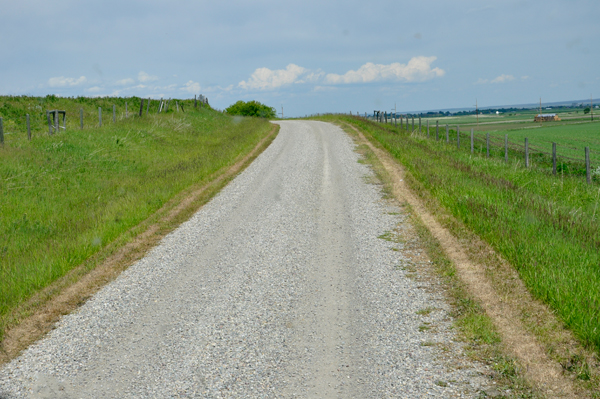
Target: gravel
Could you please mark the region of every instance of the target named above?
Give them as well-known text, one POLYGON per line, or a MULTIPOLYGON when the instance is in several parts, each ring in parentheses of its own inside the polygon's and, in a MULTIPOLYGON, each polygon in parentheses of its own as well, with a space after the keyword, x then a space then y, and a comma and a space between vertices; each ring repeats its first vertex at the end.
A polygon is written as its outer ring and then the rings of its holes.
POLYGON ((373 398, 474 397, 486 386, 485 367, 465 359, 452 331, 447 303, 433 283, 412 280, 401 267, 408 262, 401 245, 377 237, 405 222, 401 211, 384 200, 378 186, 367 183, 372 171, 360 162, 351 139, 338 128, 321 122, 282 121, 280 134, 268 149, 211 201, 149 253, 72 314, 63 317, 54 330, 0 370, 0 398, 267 398, 280 397, 373 398), (416 314, 424 308, 436 308, 429 315, 416 314), (423 331, 424 321, 432 328, 423 331))

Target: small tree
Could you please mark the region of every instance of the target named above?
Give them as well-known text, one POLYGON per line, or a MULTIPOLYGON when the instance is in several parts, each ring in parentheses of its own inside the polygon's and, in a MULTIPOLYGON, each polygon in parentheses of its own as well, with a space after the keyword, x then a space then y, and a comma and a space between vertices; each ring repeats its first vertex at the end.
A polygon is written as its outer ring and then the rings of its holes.
POLYGON ((590 111, 590 107, 586 107, 584 110, 584 114, 588 114, 590 111))
POLYGON ((226 112, 231 115, 236 115, 257 117, 268 118, 276 118, 276 112, 275 108, 265 105, 259 102, 253 100, 248 102, 238 101, 226 108, 226 112))

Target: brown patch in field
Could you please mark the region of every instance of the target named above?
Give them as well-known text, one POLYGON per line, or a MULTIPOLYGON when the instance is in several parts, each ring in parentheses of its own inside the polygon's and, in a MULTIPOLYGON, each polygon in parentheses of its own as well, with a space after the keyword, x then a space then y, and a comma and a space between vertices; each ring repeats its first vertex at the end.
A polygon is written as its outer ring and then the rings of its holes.
POLYGON ((207 183, 187 190, 167 203, 148 219, 124 234, 124 238, 110 245, 104 250, 37 294, 16 310, 10 326, 5 332, 4 338, 0 344, 0 366, 18 356, 20 352, 39 339, 52 329, 61 316, 69 313, 76 309, 108 283, 112 281, 125 269, 141 258, 165 236, 182 222, 186 220, 232 179, 252 162, 272 141, 279 126, 275 124, 270 133, 255 146, 252 151, 225 170, 219 172, 207 183))
POLYGON ((405 182, 404 169, 388 152, 374 145, 355 127, 348 125, 358 134, 359 140, 372 150, 391 177, 393 194, 399 201, 408 203, 423 223, 444 249, 449 259, 454 263, 457 273, 472 295, 480 301, 482 306, 493 321, 499 332, 506 347, 519 361, 523 367, 525 377, 538 389, 548 397, 557 398, 588 397, 587 393, 576 388, 571 380, 564 375, 562 365, 549 357, 544 347, 533 334, 528 331, 524 323, 529 325, 531 321, 523 320, 523 309, 532 311, 530 316, 543 323, 555 326, 554 331, 566 345, 574 349, 577 345, 569 332, 562 327, 546 306, 533 299, 514 269, 508 264, 487 244, 474 236, 467 242, 458 239, 429 212, 421 199, 414 194, 405 182), (481 258, 494 257, 497 265, 491 274, 482 263, 473 260, 481 258))

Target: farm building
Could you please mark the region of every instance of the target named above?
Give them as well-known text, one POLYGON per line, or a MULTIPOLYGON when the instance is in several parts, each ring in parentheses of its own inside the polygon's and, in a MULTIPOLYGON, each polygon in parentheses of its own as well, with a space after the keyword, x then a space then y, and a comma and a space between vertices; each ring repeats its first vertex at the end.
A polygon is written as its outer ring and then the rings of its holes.
POLYGON ((539 114, 534 117, 534 122, 538 122, 555 121, 560 121, 560 119, 557 115, 557 114, 552 113, 554 114, 539 114))

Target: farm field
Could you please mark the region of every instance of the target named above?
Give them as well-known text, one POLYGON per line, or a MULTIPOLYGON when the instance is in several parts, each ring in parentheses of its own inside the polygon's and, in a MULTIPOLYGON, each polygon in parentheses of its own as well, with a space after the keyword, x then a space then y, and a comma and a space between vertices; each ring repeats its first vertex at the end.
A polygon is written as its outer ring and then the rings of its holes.
POLYGON ((152 113, 139 117, 124 118, 124 102, 139 107, 140 99, 122 99, 4 98, 0 99, 0 116, 4 116, 5 142, 0 149, 0 338, 12 311, 32 295, 67 273, 155 212, 176 195, 192 186, 207 182, 256 146, 273 128, 267 121, 252 118, 232 118, 205 107, 195 111, 192 101, 186 101, 186 112, 177 112, 172 103, 168 113, 152 113), (44 109, 67 109, 67 130, 48 136, 44 109), (22 119, 17 118, 27 110, 32 114, 33 139, 28 142, 22 119), (111 109, 101 128, 93 123, 99 103, 111 109), (78 116, 80 107, 84 107, 88 122, 82 131, 79 127, 79 118, 69 118, 73 114, 78 116), (116 123, 112 122, 112 102, 120 104, 116 123))
POLYGON ((600 353, 600 275, 597 268, 600 263, 600 229, 598 225, 600 193, 597 183, 589 185, 578 176, 553 176, 532 168, 527 169, 513 160, 507 164, 497 159, 488 159, 482 154, 471 155, 469 151, 457 151, 456 146, 425 138, 422 134, 408 134, 400 129, 352 117, 333 117, 356 126, 371 135, 402 163, 409 173, 407 179, 416 192, 433 206, 439 206, 488 243, 516 269, 532 294, 550 306, 566 326, 587 346, 600 353))

